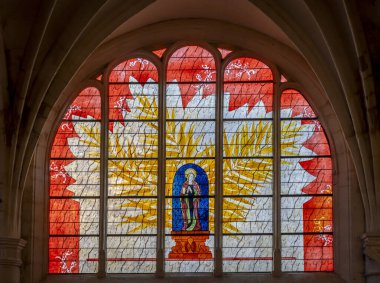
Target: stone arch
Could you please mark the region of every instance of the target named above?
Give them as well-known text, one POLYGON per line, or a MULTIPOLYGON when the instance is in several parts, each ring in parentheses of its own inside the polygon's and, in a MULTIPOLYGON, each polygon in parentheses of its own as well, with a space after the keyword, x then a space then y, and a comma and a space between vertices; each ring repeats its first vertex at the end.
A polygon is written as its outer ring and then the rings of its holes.
MULTIPOLYGON (((236 48, 248 49, 259 58, 277 65, 287 74, 289 81, 285 86, 299 89, 308 99, 312 105, 320 114, 322 122, 332 143, 332 148, 334 152, 337 168, 335 181, 342 190, 351 186, 344 177, 350 170, 350 162, 340 124, 328 98, 327 91, 323 88, 318 79, 303 58, 290 48, 264 35, 251 30, 223 22, 207 20, 193 19, 195 20, 177 20, 155 24, 127 34, 101 46, 83 63, 81 67, 67 84, 59 83, 52 86, 57 92, 49 91, 45 99, 47 103, 56 100, 51 110, 39 115, 41 123, 35 126, 35 131, 44 137, 51 136, 52 123, 68 104, 68 96, 73 97, 78 86, 82 84, 84 80, 92 76, 108 62, 141 47, 159 46, 178 40, 190 40, 196 38, 203 38, 206 33, 211 44, 223 43, 236 48), (154 38, 146 36, 150 34, 157 34, 160 30, 159 35, 154 38), (183 33, 184 28, 187 32, 183 33)), ((37 168, 42 168, 42 174, 46 174, 46 148, 43 149, 43 139, 38 146, 37 168)), ((350 244, 346 241, 336 248, 339 251, 337 269, 338 274, 345 274, 346 261, 342 247, 350 244)), ((336 201, 337 205, 341 207, 335 217, 340 220, 349 209, 344 202, 336 201)), ((338 224, 337 229, 343 235, 349 232, 347 223, 345 224, 338 224)), ((343 192, 339 197, 339 191, 336 199, 343 199, 348 196, 343 192)), ((43 185, 37 187, 42 190, 43 185)))

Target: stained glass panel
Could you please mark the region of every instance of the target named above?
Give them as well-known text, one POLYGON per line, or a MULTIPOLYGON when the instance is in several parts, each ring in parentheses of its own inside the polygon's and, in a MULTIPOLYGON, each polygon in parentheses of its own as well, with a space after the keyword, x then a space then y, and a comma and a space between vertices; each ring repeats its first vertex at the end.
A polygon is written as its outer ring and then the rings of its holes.
POLYGON ((229 54, 233 51, 222 48, 218 48, 218 49, 221 54, 223 59, 229 54))
POLYGON ((233 237, 229 236, 223 236, 223 272, 272 272, 272 235, 238 235, 233 237))
POLYGON ((77 236, 73 237, 57 236, 49 236, 49 273, 96 273, 98 266, 98 246, 99 238, 95 237, 77 236))
POLYGON ((223 271, 228 272, 270 272, 272 268, 272 239, 273 227, 272 186, 273 125, 272 118, 273 86, 271 70, 264 64, 256 59, 248 58, 237 58, 229 63, 224 72, 223 139, 223 212, 222 228, 223 232, 223 271))
POLYGON ((282 263, 282 271, 332 271, 334 267, 333 264, 333 235, 317 234, 315 235, 282 235, 282 254, 283 258, 282 263))
POLYGON ((282 271, 333 271, 333 252, 332 248, 333 238, 332 197, 332 166, 329 146, 322 127, 315 114, 301 93, 295 90, 287 90, 282 93, 281 101, 281 214, 282 250, 282 271))
POLYGON ((271 118, 272 116, 273 83, 264 83, 246 82, 242 83, 237 81, 235 82, 229 82, 224 84, 224 91, 226 95, 224 97, 223 118, 228 119, 245 119, 256 118, 260 119, 265 118, 271 118))
POLYGON ((66 235, 64 234, 73 235, 99 235, 99 199, 95 198, 76 199, 72 198, 68 199, 64 198, 62 199, 55 199, 50 202, 49 229, 51 235, 66 235), (78 206, 81 208, 79 212, 79 218, 77 215, 78 206))
POLYGON ((214 57, 206 50, 197 46, 186 46, 175 51, 169 60, 167 70, 166 107, 166 203, 165 270, 169 272, 213 272, 214 220, 214 201, 212 196, 214 192, 215 144, 215 105, 216 75, 214 57))
POLYGON ((100 145, 101 141, 100 130, 101 107, 99 91, 95 88, 89 87, 80 92, 68 108, 54 138, 50 156, 50 184, 49 217, 49 273, 92 273, 97 272, 98 256, 99 213, 100 177, 100 145))
POLYGON ((161 58, 167 49, 168 48, 163 48, 161 49, 160 49, 152 51, 154 54, 161 58))
POLYGON ((202 168, 202 174, 200 175, 205 177, 202 179, 202 183, 208 183, 208 196, 214 196, 215 192, 215 159, 211 157, 208 158, 199 159, 195 158, 191 158, 181 159, 183 158, 175 159, 166 159, 166 182, 165 195, 169 197, 173 196, 173 187, 175 175, 179 169, 183 166, 187 164, 193 164, 200 167, 200 171, 202 168), (207 180, 205 179, 207 176, 207 180))
POLYGON ((272 159, 246 158, 224 158, 223 165, 223 194, 226 196, 247 196, 268 195, 272 195, 272 186, 271 182, 273 173, 272 172, 272 159))
POLYGON ((265 157, 272 156, 272 121, 262 120, 257 121, 225 121, 223 129, 224 131, 223 142, 224 140, 223 151, 225 157, 265 157))
POLYGON ((155 272, 156 266, 157 201, 158 147, 158 73, 156 67, 148 60, 141 58, 132 58, 115 67, 110 74, 109 81, 109 106, 108 161, 108 198, 107 225, 107 273, 150 273, 155 272))
POLYGON ((156 235, 152 236, 145 236, 135 235, 123 236, 117 235, 119 236, 107 236, 107 271, 110 273, 135 273, 139 274, 144 273, 154 273, 156 269, 156 235))
POLYGON ((241 57, 231 61, 227 66, 224 72, 224 81, 227 82, 253 82, 251 81, 269 82, 273 81, 273 77, 272 72, 269 67, 262 62, 258 60, 251 58, 245 57, 241 57))
POLYGON ((315 118, 316 116, 314 112, 309 104, 306 100, 301 93, 296 90, 292 89, 288 89, 283 92, 281 96, 281 118, 315 118))
POLYGON ((263 197, 223 197, 223 221, 222 226, 225 235, 238 233, 247 234, 253 234, 272 233, 272 197, 263 197))

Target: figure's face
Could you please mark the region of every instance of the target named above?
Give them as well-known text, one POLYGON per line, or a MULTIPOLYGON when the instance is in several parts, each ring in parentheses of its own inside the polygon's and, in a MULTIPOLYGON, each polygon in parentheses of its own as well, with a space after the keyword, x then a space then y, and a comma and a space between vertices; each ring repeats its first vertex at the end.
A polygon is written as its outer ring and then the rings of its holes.
POLYGON ((195 179, 195 176, 193 174, 189 174, 188 177, 188 181, 191 182, 195 179))

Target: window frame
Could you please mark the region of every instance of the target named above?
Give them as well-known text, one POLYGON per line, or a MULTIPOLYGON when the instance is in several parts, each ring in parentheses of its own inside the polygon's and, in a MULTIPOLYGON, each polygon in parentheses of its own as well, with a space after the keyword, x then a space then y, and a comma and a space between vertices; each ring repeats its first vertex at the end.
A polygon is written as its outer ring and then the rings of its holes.
MULTIPOLYGON (((216 69, 216 112, 215 123, 217 140, 215 147, 220 149, 215 156, 216 172, 222 178, 222 161, 223 157, 220 136, 223 122, 224 71, 230 62, 237 58, 246 57, 257 59, 267 65, 273 74, 273 115, 272 119, 274 127, 273 132, 273 179, 272 183, 273 191, 272 195, 273 207, 273 244, 272 248, 274 253, 272 274, 277 275, 283 273, 281 267, 281 182, 280 166, 281 162, 280 145, 280 105, 281 93, 285 90, 291 88, 287 82, 281 82, 282 73, 278 70, 277 66, 264 60, 250 51, 234 50, 223 59, 219 50, 215 47, 203 42, 178 42, 168 47, 161 58, 151 52, 154 50, 140 50, 121 57, 109 63, 102 73, 102 78, 99 83, 93 84, 100 92, 102 113, 101 126, 101 145, 100 194, 99 198, 101 204, 99 212, 100 223, 99 228, 99 253, 100 259, 98 269, 98 276, 106 276, 105 265, 106 242, 107 234, 106 228, 107 214, 107 184, 108 174, 107 170, 108 150, 107 139, 108 123, 108 90, 108 78, 114 67, 126 60, 136 58, 146 59, 156 66, 159 79, 157 83, 159 87, 159 124, 161 124, 159 131, 160 149, 158 158, 159 162, 158 177, 159 175, 157 198, 159 215, 157 225, 157 263, 156 275, 164 276, 164 252, 165 198, 163 186, 165 185, 165 153, 162 149, 166 146, 164 137, 165 129, 165 106, 166 68, 171 55, 179 48, 190 45, 196 45, 206 49, 214 57, 216 69)), ((223 194, 221 189, 222 181, 215 184, 215 209, 216 213, 215 224, 214 275, 219 276, 226 273, 222 271, 222 239, 223 235, 221 227, 222 219, 221 213, 223 194)), ((301 93, 297 87, 291 87, 301 93)), ((215 180, 221 180, 217 175, 215 180)), ((312 108, 317 114, 317 109, 312 108)), ((331 159, 335 160, 331 154, 331 159)))

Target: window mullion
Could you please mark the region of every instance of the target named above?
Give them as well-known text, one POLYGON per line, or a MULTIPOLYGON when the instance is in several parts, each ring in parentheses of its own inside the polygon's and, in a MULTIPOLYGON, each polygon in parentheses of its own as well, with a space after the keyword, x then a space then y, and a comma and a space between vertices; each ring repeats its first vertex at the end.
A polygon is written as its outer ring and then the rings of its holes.
POLYGON ((165 195, 165 188, 166 164, 165 157, 166 159, 165 148, 165 128, 166 118, 165 105, 166 73, 166 67, 161 69, 161 73, 159 77, 159 98, 158 105, 159 109, 158 134, 158 179, 157 202, 157 245, 156 249, 157 255, 157 259, 156 274, 160 277, 164 276, 165 254, 165 195))
POLYGON ((101 89, 101 134, 100 157, 100 200, 99 223, 99 247, 98 278, 102 278, 106 276, 106 257, 107 226, 107 194, 108 172, 108 106, 108 82, 105 80, 103 84, 103 89, 101 89))
POLYGON ((223 80, 222 72, 220 64, 217 65, 216 82, 216 115, 215 132, 216 134, 215 145, 215 208, 214 212, 215 216, 214 222, 215 232, 215 267, 214 272, 215 276, 221 276, 223 271, 223 261, 222 246, 223 240, 222 236, 223 196, 223 151, 223 147, 222 143, 223 139, 223 118, 222 114, 223 106, 223 93, 222 78, 223 80))
POLYGON ((274 86, 273 109, 273 238, 273 272, 274 276, 279 276, 281 272, 281 209, 280 211, 281 203, 281 137, 280 104, 280 93, 279 80, 276 79, 274 86))

